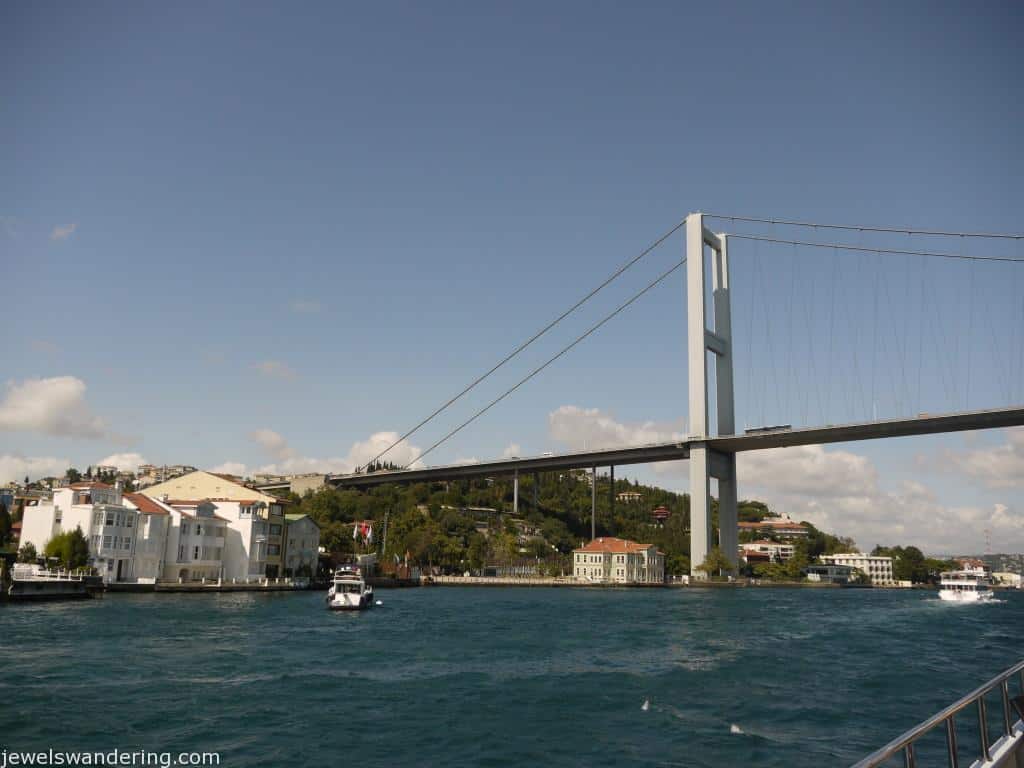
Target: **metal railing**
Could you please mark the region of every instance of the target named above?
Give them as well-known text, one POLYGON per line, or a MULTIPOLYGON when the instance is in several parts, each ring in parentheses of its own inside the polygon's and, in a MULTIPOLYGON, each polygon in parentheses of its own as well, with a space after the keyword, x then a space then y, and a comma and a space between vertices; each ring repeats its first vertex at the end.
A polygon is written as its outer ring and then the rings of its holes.
POLYGON ((918 768, 914 744, 924 735, 941 726, 945 729, 947 757, 949 768, 960 768, 959 750, 955 720, 955 716, 972 706, 976 707, 977 716, 978 756, 966 764, 970 765, 979 762, 985 764, 994 759, 993 747, 1006 739, 1007 744, 1014 733, 1015 723, 1011 709, 1009 681, 1017 675, 1020 694, 1024 697, 1024 659, 1010 668, 923 722, 907 731, 880 749, 856 763, 850 768, 875 768, 902 753, 904 768, 918 768), (1002 702, 1001 737, 994 743, 990 741, 985 696, 998 688, 1002 702))

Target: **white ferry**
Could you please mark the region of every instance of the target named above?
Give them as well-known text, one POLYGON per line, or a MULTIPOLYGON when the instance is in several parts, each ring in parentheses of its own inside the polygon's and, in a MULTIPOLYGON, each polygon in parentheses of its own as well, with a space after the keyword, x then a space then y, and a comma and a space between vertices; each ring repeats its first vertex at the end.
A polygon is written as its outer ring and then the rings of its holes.
POLYGON ((941 572, 939 597, 943 600, 962 603, 987 601, 992 599, 993 595, 984 576, 974 571, 962 571, 941 572))
POLYGON ((37 564, 18 563, 14 565, 12 572, 12 583, 8 590, 8 597, 12 600, 54 600, 87 598, 92 597, 85 577, 65 570, 51 570, 37 564))
POLYGON ((335 571, 332 584, 328 591, 327 598, 327 607, 332 610, 364 610, 373 606, 373 591, 372 586, 367 585, 358 567, 349 565, 340 567, 335 571))

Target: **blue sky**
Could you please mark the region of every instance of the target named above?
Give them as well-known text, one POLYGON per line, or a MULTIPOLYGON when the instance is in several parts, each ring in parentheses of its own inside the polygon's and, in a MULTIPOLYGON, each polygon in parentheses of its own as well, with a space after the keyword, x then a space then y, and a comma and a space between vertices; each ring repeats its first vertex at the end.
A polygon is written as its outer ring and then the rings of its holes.
MULTIPOLYGON (((342 466, 363 456, 372 435, 410 426, 692 210, 975 231, 1021 232, 1022 7, 993 2, 967 15, 954 3, 773 4, 583 3, 188 4, 6 4, 0 12, 0 255, 7 291, 0 340, 8 389, 0 413, 0 466, 9 474, 66 461, 82 466, 114 454, 137 454, 152 462, 290 467, 342 466)), ((865 256, 744 242, 734 249, 737 404, 741 424, 812 423, 1024 402, 1022 267, 865 256)), ((1024 549, 1024 448, 1012 432, 841 446, 757 460, 741 490, 858 536, 925 540, 936 548, 967 540, 980 549, 985 526, 1024 549), (839 498, 821 491, 818 473, 851 475, 851 461, 863 471, 862 486, 839 498), (936 519, 962 529, 951 540, 934 533, 936 519)), ((436 462, 565 449, 577 442, 685 429, 686 378, 682 274, 678 274, 428 459, 436 462)), ((683 242, 676 236, 412 443, 422 449, 680 258, 683 242)), ((890 237, 761 226, 768 236, 1023 257, 1024 245, 999 241, 890 237)), ((638 476, 683 490, 686 474, 642 467, 638 476)), ((719 220, 723 232, 755 231, 755 226, 719 220)))

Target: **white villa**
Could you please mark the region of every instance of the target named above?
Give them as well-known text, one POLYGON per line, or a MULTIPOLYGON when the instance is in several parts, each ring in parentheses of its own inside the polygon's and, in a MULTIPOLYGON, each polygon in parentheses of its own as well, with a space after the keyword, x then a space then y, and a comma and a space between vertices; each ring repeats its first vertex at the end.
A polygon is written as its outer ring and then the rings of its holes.
POLYGON ((309 576, 315 576, 317 571, 319 552, 320 529, 316 522, 307 514, 286 514, 286 537, 284 561, 285 573, 293 576, 298 575, 299 571, 308 568, 309 576))
POLYGON ((170 530, 175 521, 174 510, 140 493, 122 493, 124 505, 135 509, 137 514, 134 556, 130 576, 140 583, 154 582, 164 577, 166 550, 166 544, 170 530))
POLYGON ((745 559, 748 554, 754 553, 755 554, 767 555, 771 562, 785 562, 792 558, 795 552, 795 547, 792 543, 776 542, 769 540, 757 540, 759 541, 747 542, 740 545, 740 553, 745 559))
POLYGON ((224 564, 223 579, 230 581, 244 581, 261 579, 265 576, 268 544, 267 504, 257 499, 241 500, 183 500, 167 499, 166 504, 193 520, 198 528, 202 527, 201 518, 212 518, 220 523, 221 533, 219 546, 223 548, 221 558, 224 564))
POLYGON ((21 543, 31 543, 40 555, 54 535, 80 528, 89 545, 90 564, 98 570, 105 582, 136 582, 218 580, 252 581, 294 574, 308 564, 311 575, 316 573, 320 539, 320 527, 308 515, 294 515, 286 521, 281 501, 212 473, 196 472, 137 493, 124 493, 118 488, 99 482, 76 483, 54 491, 53 499, 26 506, 21 527, 21 543), (217 490, 225 496, 170 498, 167 493, 156 493, 174 482, 187 489, 217 490), (287 544, 292 550, 285 562, 287 544))
POLYGON ((596 538, 573 552, 573 569, 575 579, 599 583, 663 583, 665 579, 664 556, 655 546, 612 537, 596 538))
POLYGON ((893 574, 893 561, 892 557, 874 556, 858 553, 841 553, 843 554, 824 555, 820 558, 822 563, 827 564, 848 566, 858 569, 867 575, 871 580, 872 584, 883 586, 896 586, 893 574))
POLYGON ((121 490, 100 482, 81 482, 54 491, 53 500, 40 500, 39 504, 25 507, 20 543, 31 543, 41 555, 47 543, 56 535, 80 529, 88 542, 91 561, 106 582, 132 578, 137 511, 123 504, 121 490))

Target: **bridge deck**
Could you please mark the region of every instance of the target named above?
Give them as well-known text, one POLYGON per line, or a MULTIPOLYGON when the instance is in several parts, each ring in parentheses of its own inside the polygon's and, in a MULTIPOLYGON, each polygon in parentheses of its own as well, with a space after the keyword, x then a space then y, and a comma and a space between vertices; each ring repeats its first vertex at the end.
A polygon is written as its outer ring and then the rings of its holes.
POLYGON ((722 453, 735 453, 753 450, 867 440, 1007 427, 1024 425, 1024 407, 936 415, 923 414, 916 417, 795 429, 785 429, 760 433, 706 438, 690 438, 677 442, 483 462, 361 474, 328 476, 327 481, 337 487, 362 487, 394 482, 422 482, 510 474, 517 471, 524 473, 588 468, 594 466, 614 466, 688 459, 691 445, 703 443, 722 453))

